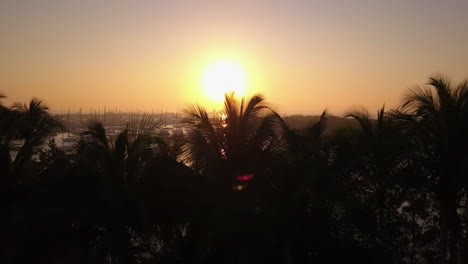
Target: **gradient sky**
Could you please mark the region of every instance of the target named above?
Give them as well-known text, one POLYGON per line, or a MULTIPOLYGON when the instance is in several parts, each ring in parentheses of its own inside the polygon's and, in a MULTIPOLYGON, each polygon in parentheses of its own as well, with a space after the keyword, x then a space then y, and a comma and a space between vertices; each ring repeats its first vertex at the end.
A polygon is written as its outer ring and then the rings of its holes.
POLYGON ((116 1, 82 0, 78 1, 0 0, 0 89, 10 98, 5 102, 26 101, 35 96, 45 100, 54 111, 100 108, 109 108, 176 111, 191 103, 208 103, 199 86, 200 75, 206 64, 219 57, 234 58, 246 67, 251 92, 262 92, 280 113, 319 113, 326 107, 331 113, 340 114, 352 105, 362 105, 374 111, 384 103, 388 106, 396 106, 407 87, 425 83, 430 74, 442 72, 456 82, 468 77, 468 1, 401 0, 333 1, 219 1, 116 1))

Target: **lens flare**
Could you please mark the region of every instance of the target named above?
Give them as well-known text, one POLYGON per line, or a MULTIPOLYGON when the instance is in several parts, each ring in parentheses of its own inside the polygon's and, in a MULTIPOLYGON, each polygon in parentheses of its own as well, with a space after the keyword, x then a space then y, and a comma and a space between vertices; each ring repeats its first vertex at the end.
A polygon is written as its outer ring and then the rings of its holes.
POLYGON ((254 176, 253 174, 247 174, 245 175, 241 175, 236 177, 237 180, 242 181, 247 181, 251 180, 254 176))

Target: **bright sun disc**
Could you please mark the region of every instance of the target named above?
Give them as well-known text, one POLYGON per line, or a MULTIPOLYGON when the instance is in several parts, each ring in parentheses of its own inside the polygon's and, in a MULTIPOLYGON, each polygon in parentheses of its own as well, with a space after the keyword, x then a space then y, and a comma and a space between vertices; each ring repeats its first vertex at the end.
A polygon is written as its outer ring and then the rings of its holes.
POLYGON ((244 96, 246 91, 247 83, 247 79, 245 73, 240 65, 230 61, 217 61, 217 62, 210 64, 203 73, 202 80, 202 85, 205 92, 207 96, 213 100, 218 101, 222 101, 224 98, 224 94, 234 92, 236 96, 244 96))

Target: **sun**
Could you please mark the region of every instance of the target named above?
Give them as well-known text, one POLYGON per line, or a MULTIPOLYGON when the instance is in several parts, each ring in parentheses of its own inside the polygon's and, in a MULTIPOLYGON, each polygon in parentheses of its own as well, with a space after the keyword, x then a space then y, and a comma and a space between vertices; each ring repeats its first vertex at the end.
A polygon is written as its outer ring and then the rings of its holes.
POLYGON ((202 86, 207 97, 217 102, 224 100, 224 94, 234 92, 236 96, 244 96, 247 89, 247 76, 242 66, 234 61, 224 60, 218 60, 208 65, 202 75, 202 86))

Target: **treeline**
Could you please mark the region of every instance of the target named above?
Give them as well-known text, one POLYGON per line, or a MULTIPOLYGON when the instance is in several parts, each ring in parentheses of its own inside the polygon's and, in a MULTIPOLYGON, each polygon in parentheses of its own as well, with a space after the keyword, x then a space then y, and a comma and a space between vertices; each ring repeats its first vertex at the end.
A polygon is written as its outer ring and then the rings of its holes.
POLYGON ((226 95, 224 106, 218 118, 213 119, 202 106, 187 108, 185 121, 193 127, 188 134, 165 138, 158 137, 159 122, 149 115, 133 120, 116 136, 107 136, 105 127, 97 121, 90 121, 71 154, 64 154, 49 137, 66 129, 40 100, 34 99, 28 104, 0 105, 0 253, 0 263, 409 263, 468 263, 468 82, 453 85, 440 75, 429 78, 428 86, 416 87, 408 91, 400 107, 388 110, 382 108, 375 117, 362 108, 351 108, 345 116, 358 122, 359 126, 351 126, 326 134, 327 116, 325 111, 317 122, 302 130, 294 130, 267 104, 261 94, 239 101, 232 95, 226 95), (13 142, 21 142, 16 155, 12 156, 13 142))

